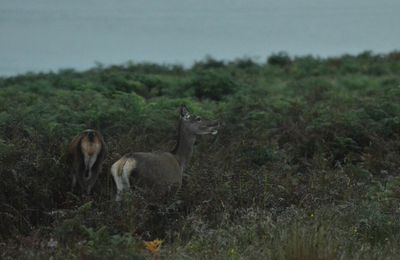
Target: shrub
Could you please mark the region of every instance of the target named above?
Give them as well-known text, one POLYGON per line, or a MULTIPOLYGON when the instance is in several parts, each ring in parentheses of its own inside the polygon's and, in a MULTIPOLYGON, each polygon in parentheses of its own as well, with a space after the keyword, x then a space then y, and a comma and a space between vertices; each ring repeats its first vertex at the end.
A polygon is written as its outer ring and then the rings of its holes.
POLYGON ((205 99, 209 99, 217 101, 221 100, 225 97, 234 93, 237 87, 237 85, 233 79, 227 75, 220 74, 213 72, 206 72, 208 73, 203 73, 196 76, 192 78, 193 79, 184 85, 183 89, 193 89, 194 93, 193 92, 194 96, 201 100, 205 99))
POLYGON ((268 57, 267 63, 270 65, 278 66, 283 67, 287 67, 287 66, 291 65, 292 61, 288 54, 284 52, 280 52, 277 54, 273 54, 268 57))

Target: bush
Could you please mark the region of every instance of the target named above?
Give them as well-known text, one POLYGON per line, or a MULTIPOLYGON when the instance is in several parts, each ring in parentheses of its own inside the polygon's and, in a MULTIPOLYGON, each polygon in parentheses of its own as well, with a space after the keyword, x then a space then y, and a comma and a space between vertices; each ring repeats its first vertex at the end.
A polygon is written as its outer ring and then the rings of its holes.
POLYGON ((233 79, 226 75, 218 74, 214 72, 206 72, 208 73, 201 74, 196 76, 183 87, 183 89, 193 89, 194 93, 194 96, 201 100, 205 99, 209 99, 217 101, 221 100, 225 97, 234 93, 237 87, 237 85, 233 79))
POLYGON ((270 65, 278 66, 283 67, 287 67, 287 66, 291 65, 292 61, 288 54, 284 52, 280 52, 277 54, 273 54, 268 57, 267 63, 270 65))

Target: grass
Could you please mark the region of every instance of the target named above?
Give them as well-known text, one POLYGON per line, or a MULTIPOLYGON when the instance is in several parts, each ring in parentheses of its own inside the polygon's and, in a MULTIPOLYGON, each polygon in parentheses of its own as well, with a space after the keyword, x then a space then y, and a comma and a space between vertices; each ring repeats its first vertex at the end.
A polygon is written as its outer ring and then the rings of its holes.
POLYGON ((54 258, 111 259, 117 258, 218 259, 397 259, 400 229, 399 215, 400 123, 400 56, 398 52, 380 54, 366 53, 323 59, 309 56, 292 58, 284 53, 272 55, 263 65, 246 58, 228 62, 208 58, 187 69, 175 65, 139 64, 132 63, 108 67, 99 66, 87 71, 62 70, 56 73, 27 74, 0 79, 0 258, 54 258), (201 137, 197 142, 193 158, 185 174, 183 187, 168 205, 151 205, 139 191, 133 190, 119 206, 113 200, 115 188, 108 168, 119 156, 131 151, 171 150, 174 146, 179 107, 184 103, 196 114, 221 121, 221 128, 217 137, 201 137), (94 189, 95 197, 85 198, 69 193, 70 183, 65 157, 66 146, 73 136, 87 127, 99 129, 104 135, 109 151, 102 174, 94 189), (148 251, 144 241, 162 240, 160 250, 148 251))

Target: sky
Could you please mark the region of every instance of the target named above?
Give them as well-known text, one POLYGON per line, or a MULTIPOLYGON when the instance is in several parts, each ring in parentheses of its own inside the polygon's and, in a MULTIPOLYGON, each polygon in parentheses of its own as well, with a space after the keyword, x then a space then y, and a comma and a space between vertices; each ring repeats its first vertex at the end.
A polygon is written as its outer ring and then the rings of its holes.
POLYGON ((357 54, 367 50, 377 53, 384 53, 400 49, 400 0, 229 0, 71 0, 67 1, 55 0, 0 0, 0 75, 14 75, 30 71, 55 71, 66 68, 72 68, 81 70, 93 67, 97 62, 105 65, 122 64, 128 61, 139 62, 176 63, 188 66, 208 55, 219 59, 230 60, 249 56, 262 63, 271 54, 284 51, 293 56, 310 55, 325 57, 346 54, 357 54))

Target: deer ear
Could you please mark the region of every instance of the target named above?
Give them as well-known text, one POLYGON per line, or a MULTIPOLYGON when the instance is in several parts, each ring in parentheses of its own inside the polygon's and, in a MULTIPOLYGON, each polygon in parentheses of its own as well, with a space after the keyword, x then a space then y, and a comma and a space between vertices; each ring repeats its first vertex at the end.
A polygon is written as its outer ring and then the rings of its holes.
POLYGON ((182 105, 180 110, 180 114, 182 118, 187 119, 190 117, 190 114, 186 106, 184 105, 182 105))

